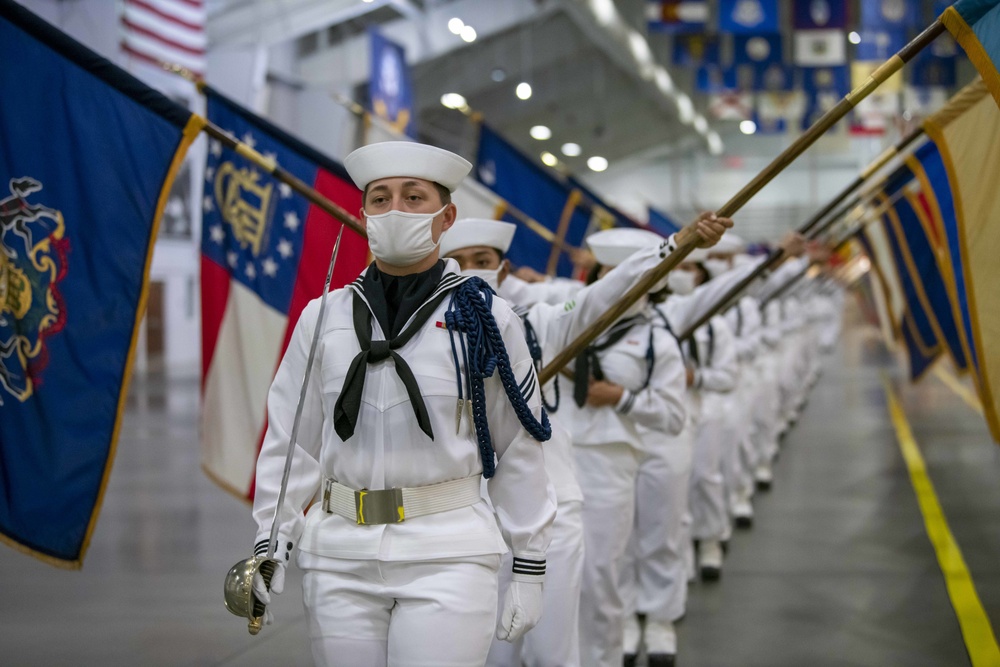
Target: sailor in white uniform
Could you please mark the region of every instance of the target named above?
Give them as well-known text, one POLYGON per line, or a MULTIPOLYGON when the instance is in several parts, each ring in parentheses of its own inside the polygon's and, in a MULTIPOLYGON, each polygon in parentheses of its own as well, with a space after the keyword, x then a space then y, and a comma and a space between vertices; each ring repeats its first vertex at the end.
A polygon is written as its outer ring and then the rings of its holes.
MULTIPOLYGON (((583 557, 582 494, 573 465, 570 433, 560 422, 558 410, 560 397, 558 377, 544 386, 543 401, 549 411, 553 436, 544 446, 546 468, 556 490, 558 508, 548 555, 548 572, 544 595, 544 612, 538 625, 524 637, 521 649, 508 643, 494 642, 487 665, 570 666, 580 664, 578 634, 579 602, 583 557)), ((526 283, 518 294, 530 302, 530 307, 513 304, 524 320, 530 348, 539 366, 557 354, 604 313, 610 304, 676 247, 675 236, 665 239, 649 236, 650 245, 591 285, 565 294, 569 300, 556 304, 546 303, 527 294, 532 284, 526 283)), ((514 224, 493 220, 469 219, 457 221, 441 244, 442 255, 459 261, 463 274, 481 277, 502 294, 509 279, 509 262, 504 258, 517 228, 514 224)), ((690 232, 698 233, 706 243, 716 241, 725 229, 725 224, 705 218, 690 225, 690 232)), ((507 577, 501 571, 501 591, 507 577)))
MULTIPOLYGON (((457 262, 439 259, 439 242, 457 217, 449 196, 472 166, 448 151, 410 142, 385 142, 359 148, 344 161, 350 176, 365 193, 362 212, 375 261, 352 285, 329 293, 314 368, 307 391, 285 499, 275 518, 282 472, 310 344, 319 313, 319 299, 309 303, 299 319, 268 396, 268 428, 258 461, 253 515, 258 525, 255 553, 266 551, 273 520, 279 522, 276 557, 285 564, 297 546, 297 564, 305 571, 303 589, 309 635, 316 664, 358 667, 393 665, 432 666, 484 664, 493 636, 515 641, 540 619, 549 533, 555 514, 555 495, 545 471, 541 441, 549 436, 532 361, 519 317, 480 280, 459 275, 457 262), (497 572, 507 548, 513 550, 512 579, 497 623, 497 572), (480 478, 487 477, 494 513, 480 495, 480 478)), ((265 603, 283 587, 284 564, 275 572, 268 592, 258 576, 254 593, 265 603)))
MULTIPOLYGON (((685 368, 676 341, 665 330, 653 326, 646 316, 645 298, 576 359, 573 400, 564 400, 565 422, 572 427, 578 473, 584 493, 585 558, 580 620, 582 665, 618 667, 623 661, 624 601, 619 585, 620 571, 633 527, 639 466, 644 456, 644 442, 636 427, 640 424, 669 434, 679 433, 685 422, 685 368)), ((649 243, 635 230, 615 229, 593 234, 587 241, 599 264, 596 270, 630 263, 629 255, 649 243)))

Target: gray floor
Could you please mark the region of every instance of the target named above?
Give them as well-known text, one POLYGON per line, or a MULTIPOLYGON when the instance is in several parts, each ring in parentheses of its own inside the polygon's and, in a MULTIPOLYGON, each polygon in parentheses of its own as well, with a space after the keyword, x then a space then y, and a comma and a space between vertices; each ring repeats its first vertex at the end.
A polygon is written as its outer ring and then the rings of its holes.
MULTIPOLYGON (((721 583, 695 585, 680 632, 681 666, 968 665, 969 661, 886 409, 879 372, 900 373, 878 344, 855 331, 829 360, 801 420, 784 443, 773 491, 758 497, 755 527, 735 534, 721 583)), ((0 664, 7 666, 171 665, 265 666, 310 665, 295 568, 274 609, 278 621, 255 638, 222 607, 221 581, 229 565, 248 554, 253 533, 248 506, 215 487, 199 470, 196 420, 198 383, 136 379, 103 509, 82 572, 62 571, 0 546, 0 664)), ((932 376, 915 387, 898 385, 904 404, 948 520, 995 628, 1000 626, 1000 448, 990 442, 983 420, 932 376)))

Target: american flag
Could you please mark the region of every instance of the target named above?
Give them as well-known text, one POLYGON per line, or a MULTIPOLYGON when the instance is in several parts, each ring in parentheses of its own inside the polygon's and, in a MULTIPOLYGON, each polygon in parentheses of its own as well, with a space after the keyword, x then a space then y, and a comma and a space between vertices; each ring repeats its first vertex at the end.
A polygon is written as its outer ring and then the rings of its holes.
POLYGON ((202 0, 124 0, 121 21, 124 30, 121 46, 122 50, 132 58, 160 67, 164 64, 175 64, 184 67, 200 78, 204 77, 206 41, 205 29, 206 11, 202 0))

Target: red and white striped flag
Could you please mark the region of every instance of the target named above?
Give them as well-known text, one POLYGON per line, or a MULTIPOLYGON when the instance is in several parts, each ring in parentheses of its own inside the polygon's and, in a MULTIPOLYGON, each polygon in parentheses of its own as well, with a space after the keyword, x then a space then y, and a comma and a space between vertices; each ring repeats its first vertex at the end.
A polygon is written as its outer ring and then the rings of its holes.
POLYGON ((121 21, 124 31, 121 46, 122 50, 132 58, 160 67, 164 64, 175 64, 184 67, 200 78, 204 77, 205 69, 206 36, 205 31, 206 11, 202 0, 124 0, 121 21))

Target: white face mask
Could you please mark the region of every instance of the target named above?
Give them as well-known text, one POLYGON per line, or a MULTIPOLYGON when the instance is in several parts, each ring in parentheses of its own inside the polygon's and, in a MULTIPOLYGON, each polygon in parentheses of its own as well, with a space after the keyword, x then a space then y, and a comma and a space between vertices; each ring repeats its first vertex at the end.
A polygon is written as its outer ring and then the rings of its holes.
POLYGON ((495 292, 499 290, 499 277, 502 267, 495 269, 469 269, 461 271, 461 275, 465 276, 478 277, 487 283, 495 292))
POLYGON ((441 240, 434 242, 432 228, 434 218, 445 210, 446 206, 434 213, 407 213, 394 210, 386 213, 372 216, 366 214, 368 242, 372 253, 375 257, 390 265, 403 267, 413 265, 425 258, 437 248, 441 240))
POLYGON ((687 295, 694 291, 695 287, 695 274, 689 271, 679 270, 674 270, 667 274, 667 285, 672 293, 678 295, 687 295))
POLYGON ((727 272, 730 268, 728 260, 722 259, 706 259, 703 264, 710 277, 711 278, 715 278, 727 272))

